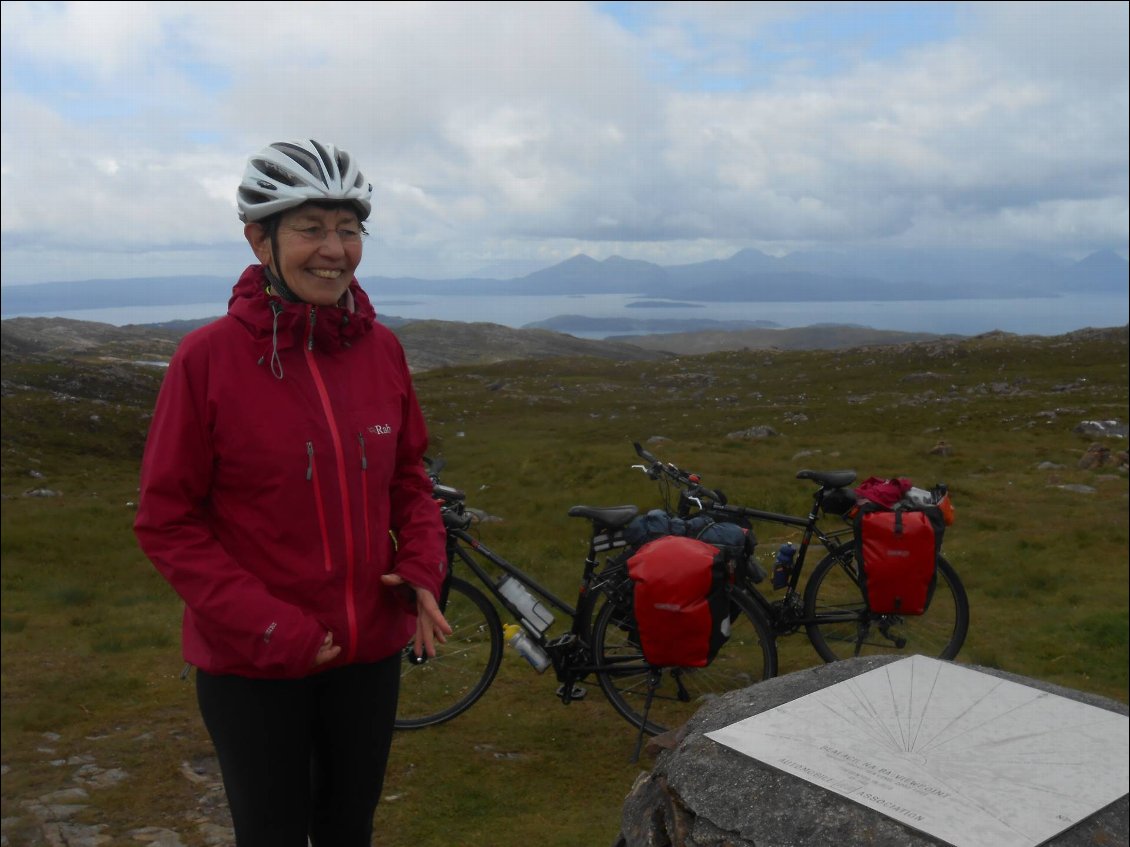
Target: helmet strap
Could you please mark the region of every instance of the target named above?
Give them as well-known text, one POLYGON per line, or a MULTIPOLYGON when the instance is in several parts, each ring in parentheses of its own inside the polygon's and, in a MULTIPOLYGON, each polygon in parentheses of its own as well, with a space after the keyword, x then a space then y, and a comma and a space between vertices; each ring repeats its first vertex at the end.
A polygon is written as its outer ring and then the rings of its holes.
POLYGON ((302 302, 289 288, 282 279, 268 266, 264 266, 264 271, 267 282, 266 289, 269 294, 276 294, 281 297, 285 302, 296 303, 302 302))
MULTIPOLYGON (((274 271, 268 264, 264 269, 264 273, 267 280, 267 288, 269 293, 273 292, 287 302, 296 303, 302 302, 300 298, 292 292, 282 278, 281 274, 274 271)), ((273 226, 270 233, 272 254, 275 266, 279 266, 279 260, 276 234, 276 230, 273 226)))

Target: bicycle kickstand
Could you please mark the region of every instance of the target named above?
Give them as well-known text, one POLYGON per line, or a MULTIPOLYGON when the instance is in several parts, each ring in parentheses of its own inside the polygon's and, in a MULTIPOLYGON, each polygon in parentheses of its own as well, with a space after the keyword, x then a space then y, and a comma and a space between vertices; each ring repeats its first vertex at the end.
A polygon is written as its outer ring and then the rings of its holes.
POLYGON ((642 750, 644 736, 650 709, 655 693, 660 681, 660 671, 652 667, 648 673, 648 690, 644 706, 644 710, 634 753, 631 761, 633 764, 638 763, 639 757, 642 750))

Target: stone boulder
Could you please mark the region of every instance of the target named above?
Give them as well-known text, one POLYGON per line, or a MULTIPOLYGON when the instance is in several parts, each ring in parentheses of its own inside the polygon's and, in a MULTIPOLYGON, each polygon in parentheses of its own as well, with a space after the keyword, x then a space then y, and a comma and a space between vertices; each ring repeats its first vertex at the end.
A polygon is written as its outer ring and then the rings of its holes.
MULTIPOLYGON (((938 847, 944 843, 831 791, 772 768, 708 738, 705 734, 902 658, 893 656, 844 660, 785 675, 728 694, 703 707, 682 729, 651 740, 649 752, 658 753, 652 770, 639 776, 622 808, 622 831, 615 847, 928 847, 938 847)), ((1050 847, 1083 847, 1127 845, 1130 828, 1130 805, 1124 797, 1045 843, 1050 847)), ((1112 700, 993 669, 971 666, 974 670, 1125 715, 1128 706, 1112 700)))

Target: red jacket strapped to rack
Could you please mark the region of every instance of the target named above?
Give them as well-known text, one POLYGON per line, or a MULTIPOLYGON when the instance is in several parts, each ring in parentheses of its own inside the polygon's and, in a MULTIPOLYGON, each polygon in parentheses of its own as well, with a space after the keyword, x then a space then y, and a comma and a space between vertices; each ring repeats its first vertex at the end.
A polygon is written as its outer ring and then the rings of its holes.
POLYGON ((403 648, 415 630, 415 602, 379 583, 379 575, 394 570, 409 582, 438 594, 446 566, 443 527, 422 462, 428 439, 401 345, 390 331, 378 323, 368 298, 354 279, 347 294, 349 309, 286 303, 266 293, 262 266, 253 265, 243 273, 229 302, 228 315, 185 336, 173 357, 156 403, 142 466, 139 509, 134 528, 143 551, 184 600, 183 647, 185 660, 209 672, 263 678, 292 678, 306 675, 328 629, 343 651, 332 665, 379 660, 403 648))

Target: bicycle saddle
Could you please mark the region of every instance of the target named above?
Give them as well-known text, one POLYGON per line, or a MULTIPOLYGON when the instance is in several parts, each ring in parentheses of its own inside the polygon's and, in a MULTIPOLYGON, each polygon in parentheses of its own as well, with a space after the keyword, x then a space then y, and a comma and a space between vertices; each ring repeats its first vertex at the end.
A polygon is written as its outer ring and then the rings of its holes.
POLYGON ((634 505, 627 505, 611 507, 593 507, 580 505, 569 508, 568 515, 572 517, 582 517, 611 528, 623 527, 638 515, 638 507, 634 505))
POLYGON ((809 479, 827 488, 837 488, 849 485, 856 480, 857 476, 856 472, 851 470, 825 472, 809 470, 801 470, 796 473, 796 479, 809 479))

